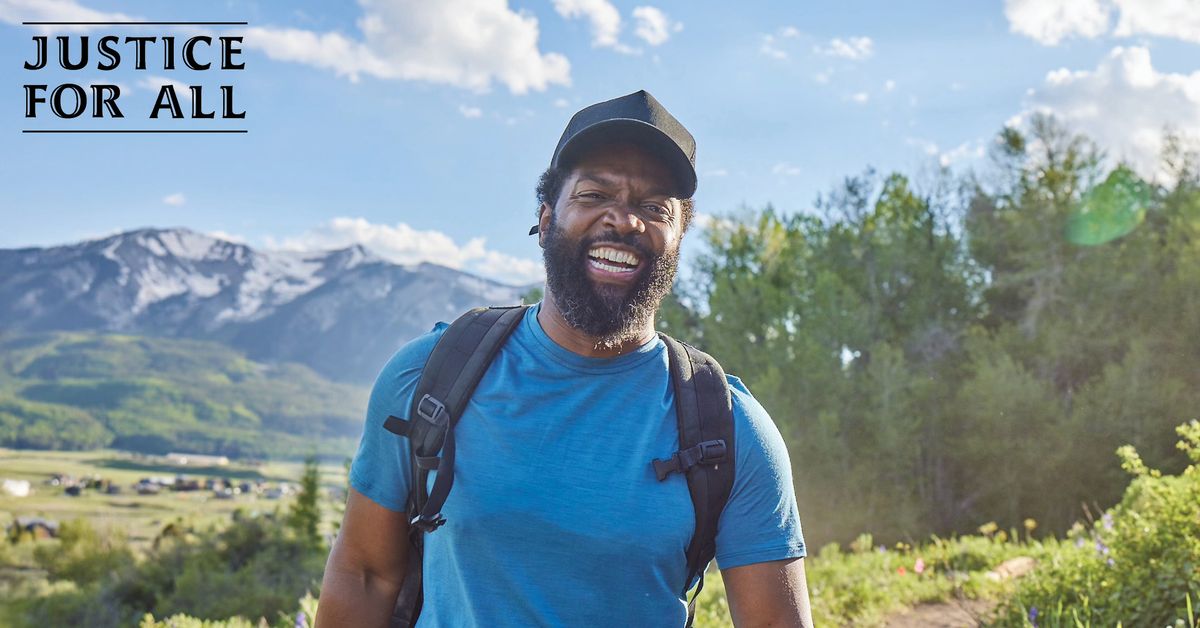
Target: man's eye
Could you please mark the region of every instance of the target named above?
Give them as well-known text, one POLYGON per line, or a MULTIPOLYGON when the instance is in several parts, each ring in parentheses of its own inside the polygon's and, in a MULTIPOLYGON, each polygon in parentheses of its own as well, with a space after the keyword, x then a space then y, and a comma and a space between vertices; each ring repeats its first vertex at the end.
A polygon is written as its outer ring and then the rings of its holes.
POLYGON ((649 211, 662 215, 667 215, 670 213, 668 208, 662 205, 656 204, 647 204, 642 206, 649 211))

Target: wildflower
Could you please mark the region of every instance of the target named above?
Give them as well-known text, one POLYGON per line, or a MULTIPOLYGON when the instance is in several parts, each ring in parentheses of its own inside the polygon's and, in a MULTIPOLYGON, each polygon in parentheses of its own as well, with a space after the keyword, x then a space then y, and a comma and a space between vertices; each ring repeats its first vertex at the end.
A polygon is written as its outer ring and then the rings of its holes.
POLYGON ((900 566, 899 568, 898 566, 897 573, 902 576, 906 575, 907 571, 905 567, 904 566, 900 566))
POLYGON ((1112 567, 1115 563, 1114 559, 1110 558, 1108 558, 1106 562, 1108 566, 1112 567))
POLYGON ((1106 512, 1102 517, 1102 523, 1106 531, 1107 530, 1111 530, 1113 527, 1113 518, 1111 513, 1106 512))
POLYGON ((915 562, 913 569, 914 573, 921 574, 926 570, 926 565, 922 558, 918 557, 915 562))
POLYGON ((294 628, 308 628, 308 624, 306 616, 303 611, 299 611, 296 616, 294 628))
POLYGON ((1109 552, 1109 547, 1105 545, 1101 540, 1097 540, 1095 544, 1095 548, 1098 553, 1102 555, 1107 555, 1109 552))
POLYGON ((1036 606, 1031 606, 1028 612, 1028 617, 1031 624, 1036 628, 1038 625, 1036 620, 1039 614, 1039 612, 1036 606))
POLYGON ((1031 534, 1037 528, 1038 524, 1035 519, 1027 518, 1023 521, 1023 525, 1027 533, 1027 534, 1031 534))
POLYGON ((881 544, 876 548, 879 553, 886 553, 887 549, 886 546, 881 544))
POLYGON ((977 529, 982 535, 986 536, 990 536, 995 533, 998 529, 998 525, 994 522, 988 522, 977 529))
POLYGON ((1085 539, 1082 537, 1077 537, 1075 541, 1075 546, 1078 548, 1082 548, 1086 543, 1085 539))

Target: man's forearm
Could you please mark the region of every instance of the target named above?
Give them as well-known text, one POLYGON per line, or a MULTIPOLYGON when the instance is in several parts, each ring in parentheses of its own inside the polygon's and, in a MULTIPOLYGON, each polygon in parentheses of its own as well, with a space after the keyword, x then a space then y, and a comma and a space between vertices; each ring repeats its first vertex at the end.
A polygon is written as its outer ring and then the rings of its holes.
POLYGON ((368 572, 352 570, 341 570, 334 566, 332 557, 324 575, 315 626, 321 628, 337 628, 343 626, 387 628, 402 582, 391 582, 368 572))

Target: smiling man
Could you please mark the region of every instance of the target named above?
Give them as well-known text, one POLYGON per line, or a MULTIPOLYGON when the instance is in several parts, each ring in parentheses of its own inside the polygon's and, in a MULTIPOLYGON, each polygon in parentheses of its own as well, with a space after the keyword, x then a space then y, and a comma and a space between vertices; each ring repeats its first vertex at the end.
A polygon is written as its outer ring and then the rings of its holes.
POLYGON ((811 626, 803 564, 804 549, 787 452, 777 428, 738 378, 725 376, 702 355, 654 332, 655 315, 674 278, 681 241, 693 215, 695 143, 690 133, 645 91, 586 107, 571 119, 538 186, 539 222, 529 233, 538 235, 548 273, 545 298, 535 306, 507 311, 511 322, 469 398, 456 406, 432 451, 415 450, 393 432, 421 442, 413 426, 422 420, 445 426, 441 402, 427 394, 423 373, 443 363, 440 341, 454 333, 444 323, 400 349, 381 372, 372 392, 364 434, 350 472, 351 489, 344 521, 326 567, 317 622, 320 627, 408 625, 398 617, 418 611, 417 626, 683 626, 692 620, 687 595, 714 554, 724 582, 734 623, 737 627, 811 626), (724 437, 688 446, 689 403, 702 409, 693 415, 726 416, 724 437), (713 375, 715 397, 701 385, 705 372, 713 375), (415 607, 406 594, 416 589, 424 596, 415 607), (680 355, 700 356, 682 371, 680 355))

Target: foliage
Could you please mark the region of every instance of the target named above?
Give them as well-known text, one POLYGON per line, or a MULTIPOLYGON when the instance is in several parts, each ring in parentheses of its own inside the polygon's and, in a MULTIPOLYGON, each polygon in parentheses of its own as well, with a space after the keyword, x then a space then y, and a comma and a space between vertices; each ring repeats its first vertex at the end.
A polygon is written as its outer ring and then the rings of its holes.
POLYGON ((1108 169, 1100 150, 1084 137, 1073 135, 1049 118, 1039 117, 1024 131, 1005 129, 998 139, 989 171, 955 177, 945 172, 920 180, 866 171, 819 200, 815 212, 783 213, 770 206, 714 218, 704 231, 706 250, 663 306, 661 328, 719 357, 727 372, 739 375, 771 414, 789 444, 808 544, 845 543, 868 529, 886 542, 967 533, 991 519, 1008 529, 1033 516, 1050 532, 1063 532, 1081 515, 1080 504, 1109 506, 1119 499, 1125 480, 1106 461, 1109 452, 1128 441, 1165 472, 1179 471, 1185 459, 1163 445, 1174 424, 1200 407, 1200 334, 1200 247, 1200 185, 1195 161, 1172 156, 1176 177, 1170 188, 1142 180, 1122 164, 1108 169), (1066 236, 1094 226, 1106 241, 1080 247, 1066 236), (1077 224, 1080 216, 1120 222, 1116 227, 1077 224))
POLYGON ((1183 438, 1178 444, 1194 463, 1177 476, 1164 475, 1147 467, 1132 446, 1119 449, 1123 467, 1135 477, 1120 503, 1088 528, 1080 526, 1071 532, 1075 542, 1042 567, 1011 599, 1001 625, 1022 627, 1031 623, 1047 627, 1085 625, 1169 626, 1185 620, 1189 626, 1197 625, 1194 615, 1189 618, 1188 604, 1200 602, 1200 466, 1200 422, 1194 421, 1177 428, 1183 438))
POLYGON ((149 454, 182 451, 250 458, 300 456, 317 446, 323 455, 344 455, 360 431, 366 390, 326 381, 305 367, 290 364, 268 365, 251 362, 233 350, 213 342, 111 335, 58 333, 0 338, 0 446, 53 449, 94 449, 108 446, 149 454))
POLYGON ((316 457, 310 455, 305 461, 303 473, 300 482, 300 491, 293 503, 288 514, 287 524, 299 540, 313 547, 319 547, 321 542, 319 527, 321 517, 319 499, 320 495, 318 463, 316 457))
POLYGON ((45 566, 52 581, 70 585, 15 601, 12 623, 17 626, 76 625, 101 626, 132 626, 147 612, 167 617, 183 614, 201 620, 220 620, 235 616, 272 618, 295 606, 295 601, 307 591, 317 591, 327 549, 295 536, 272 516, 238 516, 219 530, 194 530, 179 522, 168 524, 148 555, 133 561, 123 544, 108 542, 81 520, 65 525, 61 551, 69 557, 56 558, 59 548, 51 544, 38 548, 39 563, 45 566))

